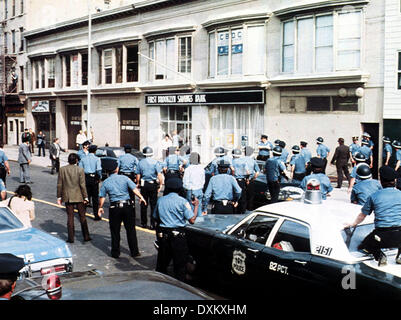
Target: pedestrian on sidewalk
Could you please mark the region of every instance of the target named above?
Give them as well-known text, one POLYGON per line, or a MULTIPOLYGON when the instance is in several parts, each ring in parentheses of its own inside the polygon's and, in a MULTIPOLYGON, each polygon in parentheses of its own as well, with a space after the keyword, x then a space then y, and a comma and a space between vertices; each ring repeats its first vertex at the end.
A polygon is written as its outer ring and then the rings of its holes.
POLYGON ((8 158, 5 153, 3 149, 4 146, 3 143, 0 143, 0 180, 1 178, 6 186, 6 176, 9 175, 10 175, 10 167, 8 162, 8 158))
POLYGON ((43 152, 43 157, 45 157, 45 153, 46 139, 46 135, 41 131, 40 130, 37 136, 37 140, 38 154, 39 158, 43 152))
POLYGON ((29 139, 30 149, 31 155, 34 155, 34 146, 37 139, 36 140, 36 136, 35 133, 31 130, 33 129, 29 128, 30 140, 29 139))
POLYGON ((31 154, 29 148, 29 140, 28 138, 24 138, 19 146, 18 162, 20 166, 20 183, 32 183, 30 176, 30 173, 29 166, 32 160, 31 159, 31 154))
POLYGON ((55 174, 54 173, 55 170, 58 174, 60 167, 60 153, 61 151, 66 152, 69 150, 62 148, 59 144, 59 140, 58 138, 54 138, 53 143, 51 144, 49 149, 50 157, 52 163, 51 174, 55 174))
POLYGON ((74 242, 75 229, 74 228, 74 208, 77 207, 84 241, 89 241, 91 240, 85 214, 85 206, 88 202, 88 196, 85 184, 85 176, 84 169, 79 167, 77 164, 79 159, 75 153, 71 153, 68 157, 68 165, 61 167, 59 171, 57 185, 57 204, 61 206, 64 201, 68 217, 67 222, 68 237, 67 242, 72 243, 74 242))

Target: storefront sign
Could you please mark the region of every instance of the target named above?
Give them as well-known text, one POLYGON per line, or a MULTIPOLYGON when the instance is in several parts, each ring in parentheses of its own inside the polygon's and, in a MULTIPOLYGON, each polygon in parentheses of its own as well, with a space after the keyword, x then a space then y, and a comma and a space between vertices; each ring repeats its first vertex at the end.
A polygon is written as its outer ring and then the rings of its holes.
POLYGON ((145 95, 145 104, 150 105, 175 105, 179 104, 184 105, 196 105, 237 104, 264 104, 264 90, 251 90, 249 91, 231 91, 195 93, 180 93, 145 95))
POLYGON ((48 100, 42 100, 40 101, 32 101, 32 112, 49 112, 49 108, 50 104, 48 100))

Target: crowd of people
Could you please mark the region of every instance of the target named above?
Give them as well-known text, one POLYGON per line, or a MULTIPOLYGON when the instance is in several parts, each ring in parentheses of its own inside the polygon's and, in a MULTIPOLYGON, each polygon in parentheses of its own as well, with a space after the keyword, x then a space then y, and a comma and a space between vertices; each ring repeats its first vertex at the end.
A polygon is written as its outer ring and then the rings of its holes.
MULTIPOLYGON (((181 147, 167 142, 163 161, 155 160, 152 147, 145 147, 142 151, 144 158, 139 160, 131 153, 132 145, 124 145, 125 153, 118 158, 109 158, 102 162, 96 155, 97 146, 87 140, 79 142, 79 151, 68 155, 68 165, 60 168, 59 153, 66 150, 60 147, 58 139, 54 140, 50 150, 52 165, 51 173, 57 172, 57 204, 66 206, 68 237, 67 242, 74 243, 74 208, 78 209, 84 241, 92 241, 85 215, 87 206, 93 207, 94 221, 102 220, 106 198, 109 197, 109 224, 111 236, 111 256, 118 259, 120 255, 120 235, 121 223, 125 227, 131 257, 140 257, 135 225, 135 198, 139 198, 141 227, 155 230, 158 253, 156 270, 166 273, 169 263, 173 258, 175 276, 182 281, 186 280, 186 260, 188 255, 184 227, 188 223, 195 223, 196 216, 211 214, 241 214, 254 209, 255 180, 261 173, 266 176, 266 189, 270 194, 270 204, 278 201, 281 186, 287 182, 306 190, 309 179, 318 179, 323 200, 330 196, 333 186, 325 171, 332 151, 325 145, 322 137, 317 138, 314 152, 308 149, 308 144, 305 140, 291 148, 292 156, 286 148, 286 143, 279 139, 271 143, 266 135, 262 135, 255 149, 249 146, 233 149, 230 153, 221 146, 214 150, 215 158, 207 167, 201 166, 201 156, 186 146, 181 147), (102 171, 107 172, 107 178, 102 182, 102 171), (163 196, 158 196, 163 188, 163 196)), ((375 230, 379 230, 381 237, 390 227, 392 236, 378 245, 371 239, 363 242, 363 249, 371 252, 381 265, 386 263, 381 248, 401 242, 401 191, 395 189, 400 170, 401 154, 401 143, 393 140, 397 160, 395 168, 388 166, 392 151, 388 137, 383 137, 383 167, 380 171, 380 182, 372 178, 372 150, 374 145, 366 131, 359 146, 357 137, 353 137, 353 143, 349 146, 345 145, 343 137, 338 139, 338 144, 329 163, 337 167, 337 188, 342 188, 343 173, 348 181, 348 190, 350 201, 363 206, 362 213, 364 217, 374 211, 376 216, 385 215, 384 223, 377 223, 375 230), (392 193, 390 215, 383 214, 377 194, 390 186, 397 191, 392 193), (352 166, 351 174, 348 166, 352 166)), ((24 184, 8 202, 7 206, 24 213, 27 226, 35 216, 31 198, 29 170, 30 141, 24 137, 19 156, 20 170, 20 182, 24 184)), ((5 174, 10 172, 5 154, 0 149, 0 158, 5 174)), ((362 216, 347 227, 354 227, 363 220, 362 216)), ((0 182, 0 191, 5 188, 5 177, 0 182)), ((398 252, 397 263, 401 262, 398 252)))

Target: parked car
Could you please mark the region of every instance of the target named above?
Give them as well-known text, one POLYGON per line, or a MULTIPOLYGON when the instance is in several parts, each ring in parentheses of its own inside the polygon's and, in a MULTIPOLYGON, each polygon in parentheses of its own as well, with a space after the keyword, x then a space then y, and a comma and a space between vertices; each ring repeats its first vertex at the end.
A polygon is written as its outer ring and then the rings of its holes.
POLYGON ((47 274, 51 272, 62 273, 71 272, 73 268, 73 263, 72 254, 66 242, 59 239, 47 233, 31 227, 25 227, 11 209, 3 205, 0 209, 0 253, 11 253, 24 259, 25 261, 25 266, 21 272, 22 277, 29 277, 47 274))
POLYGON ((352 230, 344 229, 345 224, 353 221, 360 212, 361 207, 344 201, 328 199, 319 204, 312 204, 301 201, 289 201, 266 205, 249 214, 241 215, 209 215, 198 217, 195 224, 186 226, 185 230, 188 241, 189 252, 197 269, 195 274, 201 281, 213 277, 213 281, 219 282, 221 287, 226 286, 230 288, 232 294, 238 293, 240 297, 249 297, 253 293, 260 297, 261 292, 264 298, 275 297, 307 295, 316 296, 353 296, 360 297, 401 299, 401 266, 395 264, 396 249, 385 250, 389 264, 380 268, 371 255, 357 249, 363 238, 374 229, 373 216, 368 216, 363 223, 352 230))
MULTIPOLYGON (((123 147, 117 147, 101 146, 103 147, 98 147, 95 154, 101 159, 102 164, 109 159, 115 159, 119 157, 121 155, 125 153, 123 147)), ((131 154, 132 154, 139 160, 143 159, 145 157, 141 151, 134 149, 132 149, 131 154)), ((102 170, 102 178, 100 179, 104 180, 108 177, 106 171, 102 170)))
POLYGON ((74 272, 64 276, 54 277, 37 278, 28 280, 24 279, 18 281, 12 297, 13 300, 104 300, 210 300, 214 299, 202 291, 169 276, 155 271, 142 270, 128 271, 106 275, 96 270, 81 272, 74 272))

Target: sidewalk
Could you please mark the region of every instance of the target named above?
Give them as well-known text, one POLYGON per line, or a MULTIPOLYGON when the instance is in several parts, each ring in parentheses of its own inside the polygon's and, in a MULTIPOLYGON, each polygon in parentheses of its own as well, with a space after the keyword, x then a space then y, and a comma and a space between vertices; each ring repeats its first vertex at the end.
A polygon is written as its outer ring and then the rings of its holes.
MULTIPOLYGON (((50 150, 46 149, 46 156, 38 156, 38 149, 36 146, 35 151, 35 152, 32 156, 32 160, 31 165, 34 165, 43 167, 47 167, 51 168, 51 161, 49 157, 49 151, 50 150)), ((18 154, 19 146, 14 145, 10 146, 9 145, 5 145, 3 149, 5 153, 9 160, 10 161, 18 161, 18 154)), ((60 157, 60 166, 63 166, 68 164, 67 158, 68 159, 69 152, 61 152, 60 157)))

